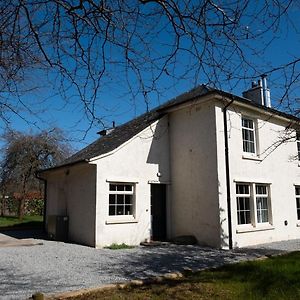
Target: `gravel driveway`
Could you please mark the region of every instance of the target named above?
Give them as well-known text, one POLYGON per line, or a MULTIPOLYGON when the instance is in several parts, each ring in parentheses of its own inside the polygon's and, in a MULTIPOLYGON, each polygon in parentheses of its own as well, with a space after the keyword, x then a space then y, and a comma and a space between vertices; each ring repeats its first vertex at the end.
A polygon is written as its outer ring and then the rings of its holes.
MULTIPOLYGON (((53 293, 97 286, 108 283, 121 282, 133 279, 145 278, 174 271, 180 271, 187 267, 194 269, 219 266, 226 263, 230 263, 262 256, 268 252, 274 253, 276 250, 264 250, 268 248, 276 248, 266 244, 264 249, 251 249, 240 251, 225 251, 195 246, 182 246, 169 244, 157 247, 137 247, 133 249, 121 250, 96 249, 79 245, 43 240, 43 245, 0 248, 0 299, 26 299, 39 290, 45 293, 53 293)), ((300 249, 300 241, 294 241, 288 250, 300 249)), ((278 252, 285 250, 279 248, 283 245, 277 242, 278 252)), ((285 249, 288 243, 284 242, 285 249)))

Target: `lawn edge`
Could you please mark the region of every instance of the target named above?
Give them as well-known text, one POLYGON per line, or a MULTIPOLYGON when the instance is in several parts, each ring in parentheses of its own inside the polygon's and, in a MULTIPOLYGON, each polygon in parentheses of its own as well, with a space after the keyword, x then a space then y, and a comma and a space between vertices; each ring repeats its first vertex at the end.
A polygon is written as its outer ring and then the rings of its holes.
MULTIPOLYGON (((46 295, 48 294, 38 293, 34 294, 28 299, 33 299, 40 300, 38 299, 49 300, 61 300, 70 299, 73 297, 80 296, 91 293, 96 292, 107 290, 116 289, 123 289, 131 287, 154 284, 157 283, 162 283, 166 281, 182 279, 187 276, 186 272, 189 273, 199 272, 200 270, 195 271, 191 270, 188 270, 183 272, 176 272, 168 273, 150 278, 144 279, 136 279, 121 283, 113 283, 90 288, 85 288, 73 291, 69 291, 60 293, 52 294, 46 295)), ((205 269, 200 269, 203 270, 205 269)))
MULTIPOLYGON (((86 294, 108 290, 117 289, 123 289, 132 287, 163 283, 169 281, 178 280, 186 278, 190 275, 196 274, 203 271, 208 270, 212 270, 222 267, 220 266, 216 267, 206 267, 197 269, 185 268, 181 273, 180 271, 167 273, 157 276, 151 277, 144 279, 134 279, 127 282, 107 284, 95 287, 63 292, 53 294, 49 294, 37 293, 32 295, 29 299, 38 300, 63 300, 72 299, 73 297, 82 296, 86 294), (38 294, 38 297, 34 296, 38 294)), ((264 255, 251 259, 244 260, 235 262, 230 264, 240 263, 244 261, 249 261, 264 260, 268 259, 272 256, 279 256, 287 253, 279 253, 281 254, 269 255, 264 255)))

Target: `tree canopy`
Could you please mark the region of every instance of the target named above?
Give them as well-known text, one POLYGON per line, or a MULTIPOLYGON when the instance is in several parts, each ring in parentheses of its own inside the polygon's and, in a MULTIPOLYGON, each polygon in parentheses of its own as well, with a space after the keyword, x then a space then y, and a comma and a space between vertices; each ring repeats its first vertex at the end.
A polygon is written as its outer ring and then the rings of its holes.
POLYGON ((4 145, 3 150, 3 159, 1 165, 1 191, 2 195, 9 195, 20 200, 19 215, 22 217, 24 206, 24 201, 32 196, 38 193, 42 194, 43 186, 41 181, 36 178, 36 172, 42 169, 51 167, 60 162, 71 154, 71 149, 64 136, 61 130, 56 128, 50 131, 45 131, 35 134, 27 134, 16 131, 7 131, 3 136, 4 145))
MULTIPOLYGON (((243 82, 258 78, 263 73, 272 74, 276 85, 281 88, 281 94, 277 95, 278 103, 283 103, 285 109, 298 114, 298 107, 295 101, 296 91, 299 87, 299 69, 300 57, 298 51, 290 52, 286 60, 271 61, 266 58, 269 47, 280 36, 286 36, 292 31, 299 36, 299 31, 296 24, 300 10, 298 1, 287 1, 275 0, 271 1, 229 0, 224 1, 214 0, 132 0, 128 1, 96 0, 30 0, 9 0, 0 2, 0 78, 1 114, 2 120, 6 120, 11 112, 22 115, 22 109, 33 110, 32 105, 22 99, 22 95, 33 90, 43 83, 52 83, 59 95, 68 102, 72 98, 80 104, 91 124, 95 121, 104 125, 102 118, 109 108, 102 97, 104 92, 118 89, 122 95, 134 103, 135 99, 143 100, 147 107, 154 94, 157 98, 166 90, 174 87, 182 81, 189 82, 190 88, 199 83, 208 83, 213 86, 230 90, 243 82), (36 80, 34 76, 44 80, 36 80)), ((299 39, 294 39, 296 50, 298 43, 299 39)))

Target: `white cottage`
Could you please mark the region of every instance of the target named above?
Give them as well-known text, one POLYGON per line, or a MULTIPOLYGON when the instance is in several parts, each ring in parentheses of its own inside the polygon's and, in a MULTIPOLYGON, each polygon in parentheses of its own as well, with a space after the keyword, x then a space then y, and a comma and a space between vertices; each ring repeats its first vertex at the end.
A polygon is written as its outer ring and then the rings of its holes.
POLYGON ((270 108, 269 90, 259 84, 254 86, 241 97, 202 85, 131 121, 113 129, 57 167, 45 170, 40 175, 46 180, 46 228, 50 234, 59 235, 59 224, 68 219, 68 240, 96 247, 103 247, 113 243, 135 245, 145 241, 170 239, 177 236, 194 235, 199 244, 226 248, 241 247, 268 242, 300 238, 300 172, 297 148, 296 129, 300 119, 270 108), (280 143, 288 128, 293 131, 295 138, 280 143))

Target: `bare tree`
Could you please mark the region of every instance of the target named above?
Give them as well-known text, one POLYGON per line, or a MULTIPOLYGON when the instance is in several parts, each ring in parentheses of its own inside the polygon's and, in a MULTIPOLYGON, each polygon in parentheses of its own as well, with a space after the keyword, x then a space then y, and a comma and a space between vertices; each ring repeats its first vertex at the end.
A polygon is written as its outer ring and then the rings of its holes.
POLYGON ((201 83, 207 83, 220 88, 233 89, 243 81, 249 81, 256 78, 263 73, 271 74, 280 79, 276 85, 282 85, 283 91, 277 98, 284 108, 298 113, 299 107, 294 98, 295 89, 299 87, 299 70, 300 56, 291 54, 289 61, 281 63, 265 61, 261 59, 279 34, 283 35, 292 30, 298 35, 294 22, 295 14, 299 14, 299 2, 290 0, 286 1, 276 0, 270 1, 230 0, 226 1, 212 0, 195 1, 191 0, 66 0, 7 0, 0 3, 0 74, 1 116, 3 121, 8 119, 7 112, 21 114, 22 109, 32 109, 32 106, 22 100, 22 94, 36 88, 34 77, 42 75, 55 86, 60 95, 68 101, 76 94, 92 127, 94 121, 102 123, 101 117, 105 114, 105 102, 100 100, 102 93, 119 87, 130 100, 143 99, 147 106, 153 97, 159 97, 164 90, 173 87, 184 80, 189 81, 191 86, 201 83))
POLYGON ((19 205, 19 218, 22 219, 24 214, 24 206, 27 194, 39 192, 42 196, 43 187, 41 181, 36 178, 36 172, 41 169, 47 168, 55 165, 70 155, 71 149, 66 140, 61 130, 56 128, 50 131, 46 131, 36 134, 27 134, 15 131, 8 131, 2 136, 5 143, 3 149, 3 159, 1 165, 1 179, 0 186, 2 195, 18 195, 19 205))

